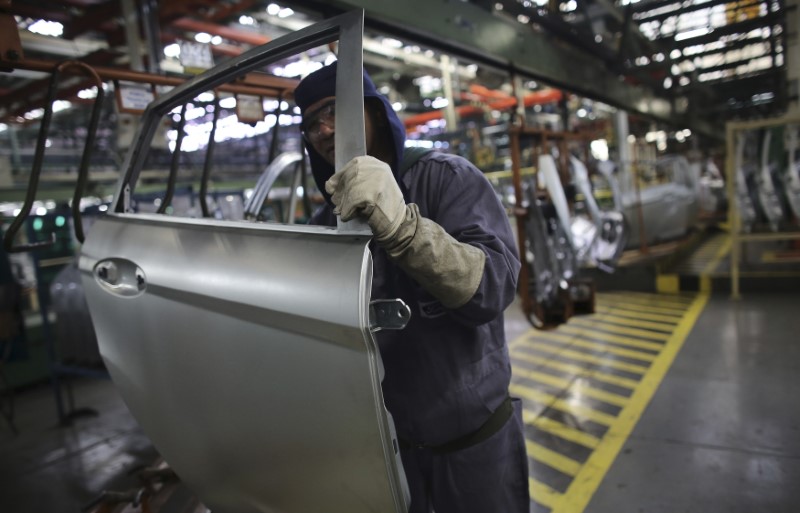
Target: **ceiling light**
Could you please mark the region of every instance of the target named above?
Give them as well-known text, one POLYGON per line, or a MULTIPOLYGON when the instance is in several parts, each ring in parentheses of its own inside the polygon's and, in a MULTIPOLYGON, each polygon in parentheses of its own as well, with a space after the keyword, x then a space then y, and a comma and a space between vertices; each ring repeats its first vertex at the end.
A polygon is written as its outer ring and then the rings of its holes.
POLYGON ((280 12, 281 8, 280 6, 274 3, 272 3, 268 5, 266 10, 268 14, 274 16, 278 14, 280 12))
POLYGON ((222 37, 218 35, 216 35, 212 37, 210 42, 214 45, 218 45, 222 43, 222 37))
POLYGON ((674 38, 676 42, 679 41, 693 38, 709 34, 712 31, 706 27, 701 27, 699 28, 676 34, 674 38))
POLYGON ((200 43, 207 43, 211 42, 212 38, 213 37, 209 34, 204 32, 200 32, 195 35, 195 40, 200 43))
POLYGON ((255 25, 255 20, 253 17, 246 15, 241 15, 239 19, 239 23, 242 25, 255 25))
POLYGON ((278 17, 281 18, 285 18, 290 16, 294 14, 294 11, 290 8, 282 8, 278 13, 278 17))
POLYGON ((382 39, 382 44, 389 47, 398 49, 403 47, 403 42, 396 39, 386 37, 382 39))
POLYGON ((40 19, 27 27, 27 29, 31 32, 47 36, 60 37, 63 33, 63 25, 58 22, 49 21, 40 19))
POLYGON ((168 45, 164 47, 163 52, 165 56, 169 57, 178 58, 181 52, 179 44, 175 43, 168 45))
POLYGON ((97 88, 95 87, 90 87, 92 88, 87 88, 82 90, 77 93, 78 98, 83 99, 91 99, 96 98, 97 94, 97 88))

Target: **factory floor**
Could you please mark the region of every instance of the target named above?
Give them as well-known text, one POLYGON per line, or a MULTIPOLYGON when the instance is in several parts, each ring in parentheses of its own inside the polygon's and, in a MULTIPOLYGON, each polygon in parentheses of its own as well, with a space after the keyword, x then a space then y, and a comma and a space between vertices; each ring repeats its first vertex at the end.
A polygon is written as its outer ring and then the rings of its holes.
MULTIPOLYGON (((800 356, 799 294, 748 294, 736 303, 727 297, 690 293, 679 295, 611 292, 598 294, 596 314, 576 317, 552 332, 531 331, 515 303, 507 313, 507 332, 515 369, 511 392, 524 401, 532 499, 531 512, 709 513, 800 512, 800 356)), ((157 453, 131 417, 110 381, 81 379, 73 383, 76 406, 94 409, 96 416, 78 416, 69 427, 58 427, 52 391, 47 384, 26 389, 16 395, 15 434, 0 416, 0 513, 77 513, 103 490, 126 491, 137 487, 135 471, 156 461, 157 453)))

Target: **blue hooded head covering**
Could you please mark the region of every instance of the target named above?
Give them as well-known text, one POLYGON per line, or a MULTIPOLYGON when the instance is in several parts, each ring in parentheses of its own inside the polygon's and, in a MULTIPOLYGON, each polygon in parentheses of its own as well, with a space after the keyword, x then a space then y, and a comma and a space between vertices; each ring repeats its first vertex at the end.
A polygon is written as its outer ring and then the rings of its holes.
MULTIPOLYGON (((301 115, 305 115, 306 109, 323 98, 335 96, 336 84, 337 61, 310 74, 299 83, 294 92, 295 102, 301 111, 301 115)), ((377 99, 372 104, 382 106, 388 123, 389 134, 376 134, 377 137, 391 137, 394 149, 394 158, 390 165, 393 173, 397 179, 405 140, 405 128, 386 97, 379 93, 368 74, 364 70, 363 75, 363 83, 364 97, 377 99)), ((314 149, 311 145, 306 144, 315 181, 326 200, 329 204, 332 200, 325 190, 324 183, 334 174, 334 167, 326 162, 314 149)))

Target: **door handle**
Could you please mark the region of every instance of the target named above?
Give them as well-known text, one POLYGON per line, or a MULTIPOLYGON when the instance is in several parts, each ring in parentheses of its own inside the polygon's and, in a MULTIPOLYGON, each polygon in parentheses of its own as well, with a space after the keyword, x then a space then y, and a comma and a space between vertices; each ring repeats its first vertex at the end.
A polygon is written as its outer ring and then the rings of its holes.
POLYGON ((147 281, 143 270, 131 261, 119 258, 110 258, 99 261, 95 266, 93 273, 97 282, 107 291, 113 294, 128 297, 138 296, 144 292, 147 285, 147 281))

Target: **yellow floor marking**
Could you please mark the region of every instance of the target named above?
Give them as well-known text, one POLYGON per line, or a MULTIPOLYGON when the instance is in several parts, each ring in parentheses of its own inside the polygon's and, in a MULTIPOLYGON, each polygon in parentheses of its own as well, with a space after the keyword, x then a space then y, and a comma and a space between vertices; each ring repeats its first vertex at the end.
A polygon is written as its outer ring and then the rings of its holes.
POLYGON ((558 389, 570 390, 576 395, 582 395, 614 405, 619 406, 624 406, 628 403, 628 398, 624 396, 603 390, 594 388, 582 382, 583 378, 579 376, 574 380, 565 379, 545 373, 534 371, 517 369, 513 372, 515 376, 545 384, 558 389))
POLYGON ((701 276, 707 276, 713 274, 713 273, 719 265, 722 260, 730 253, 731 247, 731 238, 727 235, 722 235, 719 237, 725 237, 721 244, 717 249, 712 258, 701 271, 701 276))
POLYGON ((592 318, 613 324, 637 328, 641 328, 658 331, 666 333, 671 333, 674 329, 675 325, 658 322, 634 319, 613 315, 614 314, 596 313, 592 318))
POLYGON ((595 410, 585 405, 579 404, 577 400, 561 399, 556 396, 518 384, 512 383, 509 387, 509 391, 514 395, 521 398, 530 400, 538 403, 573 415, 578 416, 605 426, 610 426, 616 420, 615 416, 595 410))
POLYGON ((530 440, 526 440, 526 447, 528 456, 551 467, 556 470, 564 474, 571 476, 576 476, 582 464, 546 447, 534 442, 530 440))
POLYGON ((612 346, 605 343, 585 340, 577 337, 555 332, 548 332, 537 335, 536 339, 540 341, 551 341, 555 343, 567 344, 572 348, 578 347, 597 351, 602 354, 606 353, 636 359, 647 362, 651 362, 655 359, 657 355, 640 351, 612 346))
POLYGON ((597 304, 603 306, 607 306, 611 308, 624 308, 644 312, 652 312, 676 316, 681 317, 685 312, 687 308, 658 306, 651 306, 628 302, 623 300, 619 301, 615 301, 610 298, 605 298, 601 300, 598 300, 597 304))
POLYGON ((678 295, 672 295, 643 292, 626 292, 622 293, 616 292, 610 292, 602 294, 614 297, 618 297, 634 303, 656 306, 665 306, 679 308, 683 307, 688 308, 691 304, 691 297, 686 297, 678 295))
POLYGON ((595 436, 557 421, 544 416, 536 416, 527 410, 523 410, 523 419, 525 424, 533 426, 541 430, 571 442, 581 445, 590 449, 595 449, 601 440, 595 436))
POLYGON ((609 358, 600 357, 593 355, 568 349, 554 347, 544 344, 533 342, 529 342, 527 346, 533 347, 543 352, 554 354, 574 360, 586 362, 639 374, 643 374, 647 371, 648 367, 619 361, 609 358))
POLYGON ((800 255, 795 251, 793 252, 785 250, 783 251, 764 251, 761 255, 761 262, 766 263, 795 263, 800 262, 800 255))
POLYGON ((652 340, 666 341, 669 337, 668 333, 655 332, 641 329, 624 327, 609 323, 601 322, 603 321, 592 316, 587 318, 579 317, 570 318, 569 322, 575 324, 601 330, 608 332, 639 337, 652 340))
POLYGON ((594 340, 609 342, 627 346, 656 351, 660 351, 663 347, 663 343, 645 341, 634 338, 611 334, 579 327, 567 324, 559 327, 557 333, 566 333, 594 340))
POLYGON ((593 451, 576 476, 565 494, 550 502, 551 513, 582 513, 645 409, 660 384, 708 301, 709 294, 699 294, 689 308, 684 318, 668 341, 659 357, 653 364, 649 372, 643 376, 640 386, 636 388, 628 404, 620 413, 603 438, 603 442, 593 451))
POLYGON ((516 360, 520 360, 544 366, 573 375, 581 375, 602 382, 611 384, 630 389, 634 389, 638 384, 637 380, 622 377, 596 370, 590 367, 584 367, 577 365, 562 362, 548 358, 526 353, 515 349, 512 353, 512 366, 515 372, 519 366, 515 365, 516 360))
POLYGON ((532 498, 544 506, 552 509, 553 505, 560 502, 563 498, 563 495, 545 484, 538 481, 532 478, 529 478, 529 491, 532 498))
POLYGON ((629 310, 617 307, 612 307, 603 305, 599 305, 595 307, 597 312, 608 313, 622 317, 626 317, 656 321, 658 321, 670 324, 674 327, 680 320, 682 314, 667 315, 641 312, 642 311, 629 310))

